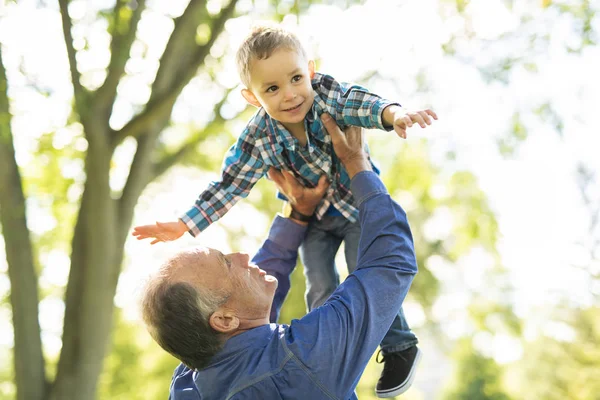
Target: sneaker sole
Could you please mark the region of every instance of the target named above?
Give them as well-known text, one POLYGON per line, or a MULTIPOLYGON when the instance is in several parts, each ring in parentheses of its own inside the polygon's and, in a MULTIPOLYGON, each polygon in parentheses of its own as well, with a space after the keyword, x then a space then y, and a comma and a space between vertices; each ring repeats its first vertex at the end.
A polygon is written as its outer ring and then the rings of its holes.
POLYGON ((417 354, 414 361, 413 366, 410 371, 407 379, 400 385, 394 388, 383 391, 376 391, 377 397, 381 398, 385 398, 394 397, 404 393, 410 388, 414 380, 416 370, 421 359, 421 350, 417 347, 417 354))

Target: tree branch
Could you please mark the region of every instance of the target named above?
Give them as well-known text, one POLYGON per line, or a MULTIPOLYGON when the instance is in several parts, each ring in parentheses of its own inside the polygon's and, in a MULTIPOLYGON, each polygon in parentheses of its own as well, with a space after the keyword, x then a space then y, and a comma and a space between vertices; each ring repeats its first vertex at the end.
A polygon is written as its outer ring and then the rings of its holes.
POLYGON ((76 108, 82 118, 85 114, 85 99, 86 93, 80 82, 80 74, 77 68, 76 52, 73 46, 73 39, 71 30, 72 24, 68 11, 68 6, 69 0, 59 0, 60 11, 62 22, 63 31, 70 69, 76 108))
POLYGON ((0 220, 4 237, 9 279, 11 284, 10 299, 12 308, 14 335, 14 365, 18 400, 41 400, 45 398, 46 392, 45 363, 43 355, 38 317, 38 293, 37 278, 34 266, 33 250, 27 226, 25 201, 20 174, 16 161, 11 128, 11 119, 7 89, 7 80, 0 46, 0 220))
POLYGON ((205 59, 216 40, 224 28, 225 22, 232 17, 238 0, 232 0, 211 23, 211 36, 207 43, 201 46, 195 45, 195 39, 198 17, 206 13, 204 2, 192 0, 184 13, 176 22, 175 28, 166 46, 152 91, 152 96, 146 108, 119 131, 115 132, 117 145, 128 136, 138 137, 146 132, 153 122, 159 119, 168 117, 177 98, 183 89, 196 74, 198 69, 205 59), (189 48, 196 48, 192 53, 189 48))
POLYGON ((195 150, 195 146, 212 134, 222 132, 225 122, 225 121, 220 114, 220 109, 233 89, 229 89, 223 97, 221 101, 214 106, 214 114, 215 116, 209 125, 203 130, 195 133, 176 151, 162 157, 159 161, 155 163, 152 169, 153 173, 151 180, 155 180, 163 174, 170 168, 179 162, 195 150))
POLYGON ((191 74, 190 79, 194 75, 201 64, 209 53, 216 40, 223 30, 226 22, 233 17, 238 0, 230 0, 229 4, 224 8, 223 8, 218 16, 211 21, 211 34, 210 38, 206 44, 198 47, 194 55, 192 62, 187 70, 188 74, 191 74))
POLYGON ((98 105, 104 112, 109 114, 115 99, 117 89, 119 82, 125 71, 125 66, 129 58, 131 47, 136 37, 137 28, 146 4, 146 0, 137 0, 137 3, 124 0, 117 0, 113 12, 114 24, 111 43, 111 57, 107 72, 107 76, 103 84, 98 90, 96 94, 98 105), (123 18, 125 7, 131 4, 137 4, 135 8, 128 19, 123 18))
POLYGON ((123 127, 120 130, 113 132, 115 139, 115 146, 122 142, 125 138, 129 136, 137 138, 144 134, 154 122, 168 117, 183 87, 177 86, 173 86, 172 90, 164 95, 148 103, 143 111, 132 119, 123 127))

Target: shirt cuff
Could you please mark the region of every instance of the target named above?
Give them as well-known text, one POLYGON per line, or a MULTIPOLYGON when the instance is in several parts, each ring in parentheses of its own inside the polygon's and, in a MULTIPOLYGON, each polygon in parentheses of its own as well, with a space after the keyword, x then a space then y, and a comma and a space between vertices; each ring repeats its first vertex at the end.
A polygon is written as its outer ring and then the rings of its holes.
POLYGON ((373 124, 382 130, 389 131, 393 130, 393 125, 388 126, 384 125, 383 117, 383 113, 386 108, 393 105, 397 106, 402 107, 399 103, 381 99, 376 102, 372 105, 371 115, 373 119, 373 124))
POLYGON ((268 238, 272 242, 282 247, 290 250, 297 251, 304 238, 307 227, 299 224, 287 218, 277 215, 272 223, 268 238))
POLYGON ((365 201, 378 194, 384 194, 388 193, 385 186, 377 174, 372 171, 361 171, 354 176, 351 182, 351 190, 359 208, 365 201))
POLYGON ((184 214, 179 217, 186 225, 188 228, 188 232, 194 237, 200 234, 202 230, 206 228, 209 225, 205 223, 206 226, 202 227, 198 226, 197 221, 205 222, 201 214, 199 208, 193 207, 184 214))

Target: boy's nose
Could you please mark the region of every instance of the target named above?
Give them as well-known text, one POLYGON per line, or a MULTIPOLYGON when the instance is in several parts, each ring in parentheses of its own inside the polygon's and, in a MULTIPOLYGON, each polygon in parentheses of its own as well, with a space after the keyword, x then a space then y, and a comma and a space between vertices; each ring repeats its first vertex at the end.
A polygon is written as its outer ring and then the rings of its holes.
POLYGON ((285 92, 285 99, 287 100, 291 100, 295 98, 296 97, 296 93, 292 90, 289 90, 285 92))

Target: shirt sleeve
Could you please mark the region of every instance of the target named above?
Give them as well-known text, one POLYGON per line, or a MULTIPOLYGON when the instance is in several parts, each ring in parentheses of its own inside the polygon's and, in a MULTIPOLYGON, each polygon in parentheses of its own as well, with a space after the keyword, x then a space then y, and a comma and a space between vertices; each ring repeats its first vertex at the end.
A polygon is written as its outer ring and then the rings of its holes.
POLYGON ((370 358, 382 340, 399 310, 417 271, 417 265, 412 236, 405 212, 389 195, 383 184, 376 174, 370 171, 357 174, 352 181, 352 189, 360 209, 361 237, 359 247, 357 269, 336 290, 324 305, 315 309, 299 320, 292 321, 286 337, 286 343, 290 349, 322 384, 328 390, 339 398, 349 398, 370 358))
POLYGON ((347 126, 352 125, 372 129, 391 130, 393 126, 384 126, 382 117, 384 109, 391 105, 400 105, 399 103, 386 100, 375 94, 370 92, 365 88, 359 85, 339 82, 329 75, 321 75, 321 79, 317 80, 317 90, 325 104, 325 111, 334 116, 338 125, 347 126))
POLYGON ((277 278, 278 284, 274 297, 270 318, 270 322, 275 323, 278 319, 281 308, 290 288, 290 276, 294 269, 297 263, 297 259, 298 249, 305 235, 307 228, 281 216, 277 216, 272 223, 268 237, 251 261, 271 275, 277 278))
POLYGON ((191 235, 195 236, 226 214, 229 209, 241 199, 246 197, 255 184, 266 172, 268 168, 264 163, 259 151, 256 146, 254 136, 248 126, 233 146, 228 151, 224 159, 220 179, 209 184, 208 188, 201 193, 193 206, 180 218, 187 226, 191 235))

